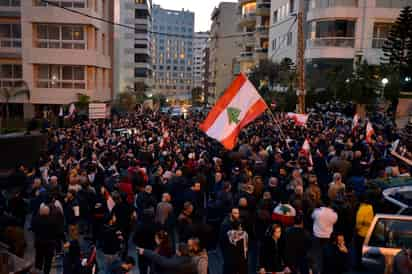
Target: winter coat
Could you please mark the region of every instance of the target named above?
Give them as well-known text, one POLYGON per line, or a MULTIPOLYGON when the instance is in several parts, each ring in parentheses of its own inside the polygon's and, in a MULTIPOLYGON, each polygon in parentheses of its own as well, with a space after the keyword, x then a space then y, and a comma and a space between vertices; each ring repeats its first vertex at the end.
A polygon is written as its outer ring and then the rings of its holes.
POLYGON ((145 257, 159 267, 158 272, 154 273, 155 274, 198 274, 196 265, 191 257, 187 256, 176 256, 171 258, 163 257, 159 255, 154 252, 148 250, 144 250, 143 256, 145 257))

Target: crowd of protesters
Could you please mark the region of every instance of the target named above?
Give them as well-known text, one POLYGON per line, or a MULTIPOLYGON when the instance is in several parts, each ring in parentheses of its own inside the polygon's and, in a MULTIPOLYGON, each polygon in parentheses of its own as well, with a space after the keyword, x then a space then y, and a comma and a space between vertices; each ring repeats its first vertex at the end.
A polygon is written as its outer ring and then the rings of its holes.
POLYGON ((63 274, 91 273, 97 269, 102 273, 128 273, 137 268, 142 273, 214 274, 208 266, 208 253, 214 252, 223 258, 222 274, 265 273, 299 273, 340 274, 353 269, 361 269, 361 247, 375 213, 384 210, 366 187, 367 180, 410 176, 410 167, 386 153, 397 136, 395 129, 380 120, 375 126, 375 135, 372 142, 366 142, 363 123, 353 130, 349 117, 353 116, 352 107, 332 112, 315 111, 306 126, 298 126, 283 115, 276 115, 277 122, 265 114, 241 132, 235 151, 225 151, 221 145, 201 132, 197 127, 207 113, 194 113, 187 117, 170 117, 159 112, 139 111, 122 118, 116 118, 102 122, 81 121, 68 128, 48 128, 48 148, 34 168, 19 166, 11 180, 22 188, 3 198, 0 213, 2 222, 13 228, 2 232, 14 252, 20 256, 24 255, 24 225, 34 233, 35 266, 46 274, 50 273, 53 261, 58 256, 63 256, 63 274), (86 256, 79 246, 88 239, 96 249, 86 256), (311 153, 301 150, 305 140, 310 141, 311 153), (101 264, 94 264, 95 253, 102 254, 101 264), (137 248, 132 253, 129 246, 132 242, 137 248))

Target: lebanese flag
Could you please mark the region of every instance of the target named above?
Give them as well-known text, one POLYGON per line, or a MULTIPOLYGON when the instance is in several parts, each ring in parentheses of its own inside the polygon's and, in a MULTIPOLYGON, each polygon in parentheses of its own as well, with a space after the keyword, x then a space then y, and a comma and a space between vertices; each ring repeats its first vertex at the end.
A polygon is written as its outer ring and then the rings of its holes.
POLYGON ((366 142, 370 144, 371 142, 372 144, 372 137, 375 133, 371 122, 369 122, 367 123, 366 132, 366 142))
POLYGON ((360 116, 357 114, 355 114, 353 118, 352 125, 352 131, 353 133, 355 129, 358 128, 360 119, 360 116))
POLYGON ((294 121, 297 126, 306 126, 307 120, 308 122, 309 115, 307 114, 288 113, 287 113, 287 118, 288 118, 294 121))
POLYGON ((231 150, 236 146, 237 138, 242 128, 243 128, 259 116, 268 108, 265 102, 261 97, 256 89, 244 74, 240 74, 232 83, 218 101, 209 113, 204 122, 200 124, 199 128, 210 137, 215 139, 221 143, 227 150, 231 150))
POLYGON ((302 153, 307 157, 310 165, 313 166, 313 162, 311 152, 310 144, 308 140, 306 138, 305 141, 302 147, 301 152, 302 153))

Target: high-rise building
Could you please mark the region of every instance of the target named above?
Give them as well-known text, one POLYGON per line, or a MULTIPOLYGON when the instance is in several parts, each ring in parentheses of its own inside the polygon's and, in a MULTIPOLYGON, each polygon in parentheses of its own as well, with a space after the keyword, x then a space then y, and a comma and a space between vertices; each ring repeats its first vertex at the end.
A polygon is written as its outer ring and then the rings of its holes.
MULTIPOLYGON (((30 91, 30 99, 23 96, 13 99, 12 112, 17 115, 32 117, 36 111, 40 111, 45 107, 58 113, 60 105, 69 104, 78 100, 78 93, 90 96, 91 100, 104 102, 112 100, 112 47, 111 42, 112 26, 106 23, 50 5, 40 0, 26 1, 9 0, 0 2, 0 88, 26 86, 30 91)), ((88 1, 84 0, 57 0, 53 3, 91 15, 101 17, 107 20, 112 20, 112 2, 107 0, 88 1)))
POLYGON ((151 43, 150 34, 151 24, 152 0, 114 0, 114 19, 116 23, 131 26, 131 28, 127 28, 122 26, 114 26, 114 58, 113 67, 114 87, 115 93, 124 92, 128 90, 133 90, 136 92, 144 92, 147 94, 151 93, 151 87, 152 83, 151 78, 152 74, 151 59, 151 43))
POLYGON ((204 89, 205 73, 206 65, 204 61, 205 55, 205 51, 207 47, 210 34, 209 32, 196 32, 194 37, 193 44, 193 53, 194 51, 193 60, 194 65, 193 68, 193 88, 200 88, 204 89))
POLYGON ((238 32, 238 29, 235 23, 238 19, 238 7, 237 3, 227 2, 221 2, 218 7, 215 8, 211 16, 212 21, 209 45, 209 72, 209 103, 215 102, 230 84, 235 76, 240 72, 238 60, 237 59, 241 51, 241 40, 242 34, 238 32))
MULTIPOLYGON (((394 0, 341 0, 337 1, 317 0, 310 0, 303 8, 303 25, 305 32, 305 42, 306 46, 305 53, 306 71, 313 80, 324 78, 324 72, 334 66, 352 70, 354 62, 358 60, 364 60, 373 65, 380 63, 382 55, 382 46, 389 33, 392 24, 398 16, 403 6, 412 5, 412 1, 394 0)), ((296 64, 297 25, 296 16, 301 2, 297 0, 272 0, 271 22, 269 58, 278 62, 285 58, 291 58, 296 64)))
POLYGON ((193 87, 193 55, 194 21, 194 13, 187 10, 172 10, 164 9, 158 5, 153 5, 153 18, 152 49, 153 55, 152 60, 154 73, 153 74, 153 92, 162 94, 175 99, 189 99, 191 96, 191 91, 193 87))
POLYGON ((240 71, 246 73, 256 66, 262 60, 266 60, 267 58, 269 43, 269 33, 271 1, 269 0, 239 0, 238 5, 239 15, 238 26, 244 36, 242 41, 243 47, 239 57, 240 71))

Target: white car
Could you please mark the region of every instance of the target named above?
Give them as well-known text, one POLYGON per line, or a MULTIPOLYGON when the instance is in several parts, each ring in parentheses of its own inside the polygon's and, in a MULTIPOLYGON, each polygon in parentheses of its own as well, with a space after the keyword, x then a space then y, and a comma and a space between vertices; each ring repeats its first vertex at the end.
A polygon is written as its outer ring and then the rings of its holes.
POLYGON ((412 248, 412 216, 390 215, 377 214, 372 222, 364 242, 362 252, 362 264, 370 273, 379 274, 391 274, 393 270, 393 261, 395 256, 404 248, 412 248))
POLYGON ((383 191, 382 194, 385 200, 385 203, 389 203, 385 206, 390 209, 393 214, 401 215, 405 215, 412 216, 412 185, 403 186, 388 188, 383 191))

